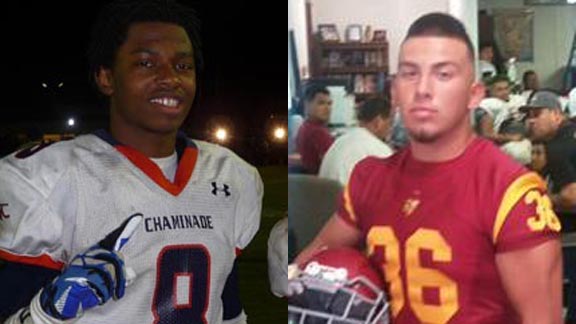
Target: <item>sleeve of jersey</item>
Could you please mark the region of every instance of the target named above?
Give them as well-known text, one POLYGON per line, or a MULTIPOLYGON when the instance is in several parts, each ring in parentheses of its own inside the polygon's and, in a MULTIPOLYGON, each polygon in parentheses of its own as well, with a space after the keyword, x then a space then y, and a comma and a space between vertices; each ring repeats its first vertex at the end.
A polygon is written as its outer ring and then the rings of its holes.
POLYGON ((492 234, 493 242, 496 248, 497 252, 502 252, 532 247, 540 244, 550 239, 558 238, 561 228, 561 224, 558 218, 553 211, 551 201, 546 192, 546 186, 543 180, 536 173, 530 172, 522 175, 515 179, 506 189, 499 206, 493 227, 492 234))
POLYGON ((361 161, 354 167, 349 180, 342 191, 339 198, 338 202, 337 215, 348 224, 355 227, 359 227, 359 204, 360 206, 359 198, 361 195, 360 190, 364 181, 365 161, 361 161))
MULTIPOLYGON (((54 270, 60 270, 64 264, 64 255, 63 240, 67 240, 63 234, 64 220, 57 215, 58 204, 54 205, 50 202, 54 196, 54 192, 45 189, 42 176, 38 174, 38 179, 31 179, 27 177, 14 166, 5 161, 0 161, 0 201, 2 209, 0 211, 0 259, 11 262, 42 267, 54 270)), ((65 208, 66 203, 63 199, 59 204, 65 208)), ((74 197, 68 197, 72 202, 74 197)))
POLYGON ((261 212, 262 208, 263 188, 263 183, 257 170, 253 167, 249 166, 246 170, 240 170, 240 179, 239 184, 241 187, 238 191, 241 195, 238 202, 236 210, 235 232, 236 238, 236 247, 238 251, 243 250, 250 242, 258 230, 260 225, 261 212))

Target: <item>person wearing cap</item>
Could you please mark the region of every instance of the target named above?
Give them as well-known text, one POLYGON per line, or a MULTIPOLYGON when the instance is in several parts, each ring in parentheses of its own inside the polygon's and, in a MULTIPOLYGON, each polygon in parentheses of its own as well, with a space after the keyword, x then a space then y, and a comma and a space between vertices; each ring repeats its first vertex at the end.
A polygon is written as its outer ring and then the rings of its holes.
POLYGON ((368 156, 385 157, 392 155, 393 151, 391 147, 384 141, 390 133, 392 121, 391 112, 391 107, 389 101, 381 98, 373 98, 368 100, 357 108, 357 117, 359 125, 338 138, 330 147, 322 161, 319 172, 319 177, 333 179, 339 182, 343 185, 347 184, 351 173, 355 165, 360 161, 368 156))
POLYGON ((564 221, 564 230, 571 231, 576 229, 571 223, 576 223, 572 220, 576 215, 576 124, 568 120, 562 109, 558 94, 549 90, 540 90, 533 93, 526 105, 520 108, 520 112, 524 113, 529 136, 532 141, 541 141, 545 144, 547 164, 543 171, 549 180, 549 188, 555 210, 559 212, 564 221))

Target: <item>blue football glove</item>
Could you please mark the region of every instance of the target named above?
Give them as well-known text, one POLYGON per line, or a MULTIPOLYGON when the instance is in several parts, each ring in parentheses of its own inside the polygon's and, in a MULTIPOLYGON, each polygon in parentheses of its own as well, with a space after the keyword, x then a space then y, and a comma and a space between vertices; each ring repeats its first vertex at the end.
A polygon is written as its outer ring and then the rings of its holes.
POLYGON ((104 238, 100 242, 74 257, 66 269, 41 292, 40 301, 42 308, 48 315, 61 320, 71 319, 81 316, 84 310, 106 303, 111 297, 115 300, 123 297, 126 285, 126 273, 123 258, 118 252, 128 241, 142 219, 142 214, 133 214, 123 224, 104 238))

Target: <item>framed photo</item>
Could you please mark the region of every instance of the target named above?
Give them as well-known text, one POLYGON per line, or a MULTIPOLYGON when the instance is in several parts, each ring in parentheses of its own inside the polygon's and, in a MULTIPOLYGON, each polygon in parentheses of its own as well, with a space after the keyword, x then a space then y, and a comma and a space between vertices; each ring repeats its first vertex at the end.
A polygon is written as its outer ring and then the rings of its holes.
POLYGON ((496 9, 493 11, 494 21, 494 37, 497 45, 506 60, 513 57, 517 58, 517 61, 526 62, 532 62, 534 57, 533 52, 533 39, 534 9, 517 8, 519 9, 496 9))
POLYGON ((319 24, 318 27, 318 31, 322 42, 339 42, 340 38, 335 24, 319 24))
POLYGON ((386 30, 374 30, 372 38, 372 42, 386 42, 386 30))
POLYGON ((352 24, 347 26, 346 31, 346 41, 351 42, 361 42, 363 37, 362 29, 362 25, 358 24, 352 24))

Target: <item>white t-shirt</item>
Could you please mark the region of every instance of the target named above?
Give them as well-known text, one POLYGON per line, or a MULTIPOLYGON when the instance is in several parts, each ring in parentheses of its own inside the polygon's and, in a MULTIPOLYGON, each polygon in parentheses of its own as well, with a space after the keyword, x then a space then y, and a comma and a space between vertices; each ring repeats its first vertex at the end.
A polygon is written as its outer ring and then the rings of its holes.
POLYGON ((361 127, 357 127, 350 130, 343 135, 337 138, 325 155, 321 164, 318 176, 324 178, 333 179, 338 181, 343 185, 347 184, 350 175, 356 163, 368 156, 385 157, 392 155, 393 151, 387 144, 378 138, 365 128, 361 127))
POLYGON ((570 118, 572 118, 576 116, 576 87, 569 92, 568 97, 568 109, 570 118))
POLYGON ((479 106, 489 112, 493 116, 494 120, 494 128, 495 132, 499 132, 501 124, 507 119, 512 118, 519 120, 520 118, 519 108, 526 103, 526 99, 521 95, 511 94, 509 97, 509 101, 504 101, 498 98, 493 97, 485 98, 480 102, 479 106))
POLYGON ((171 155, 166 157, 160 158, 150 158, 162 171, 164 175, 169 181, 173 182, 174 180, 178 165, 178 156, 175 150, 171 155))
POLYGON ((479 60, 479 64, 480 76, 483 77, 484 77, 485 74, 489 74, 489 77, 492 77, 496 75, 497 73, 495 66, 491 63, 487 61, 481 60, 479 60))
POLYGON ((228 149, 213 144, 179 137, 180 156, 174 182, 168 181, 154 162, 135 150, 114 142, 104 134, 90 134, 74 139, 14 154, 0 160, 0 200, 10 217, 0 223, 0 257, 9 261, 34 264, 53 269, 60 269, 76 255, 96 243, 131 215, 141 213, 144 219, 122 251, 127 266, 135 270, 136 277, 123 298, 88 310, 74 323, 83 324, 138 323, 152 323, 159 318, 173 318, 175 323, 222 323, 222 291, 237 254, 248 245, 259 228, 263 187, 258 171, 228 149), (180 309, 195 309, 194 315, 180 309))

